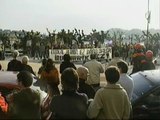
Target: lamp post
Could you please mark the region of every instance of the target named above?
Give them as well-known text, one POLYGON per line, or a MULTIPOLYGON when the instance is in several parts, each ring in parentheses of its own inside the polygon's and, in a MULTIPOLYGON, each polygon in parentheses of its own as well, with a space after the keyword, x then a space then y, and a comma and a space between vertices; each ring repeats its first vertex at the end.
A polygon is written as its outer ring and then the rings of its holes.
POLYGON ((149 5, 150 1, 148 0, 148 9, 146 14, 147 24, 147 44, 149 40, 149 25, 150 21, 151 13, 149 9, 149 5))

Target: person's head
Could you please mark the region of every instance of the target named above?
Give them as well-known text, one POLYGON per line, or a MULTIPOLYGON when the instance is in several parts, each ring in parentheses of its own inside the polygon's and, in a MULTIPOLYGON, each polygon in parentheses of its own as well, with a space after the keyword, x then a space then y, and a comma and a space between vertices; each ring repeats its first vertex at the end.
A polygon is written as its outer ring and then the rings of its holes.
POLYGON ((135 52, 139 52, 137 53, 142 52, 144 51, 142 50, 146 47, 144 45, 140 43, 136 43, 134 46, 134 47, 135 52))
POLYGON ((50 58, 46 61, 45 70, 46 72, 50 72, 50 70, 52 70, 55 66, 54 65, 54 61, 50 58))
POLYGON ((93 60, 91 59, 96 59, 96 54, 94 53, 90 55, 90 59, 93 60))
POLYGON ((9 112, 11 117, 11 118, 16 119, 40 119, 40 95, 38 91, 33 90, 29 88, 26 88, 15 94, 13 94, 13 100, 11 104, 12 106, 9 112))
POLYGON ((117 64, 117 66, 119 69, 121 73, 127 73, 128 71, 128 66, 126 62, 124 61, 119 61, 117 64))
POLYGON ((65 62, 66 61, 70 61, 71 59, 70 55, 68 54, 64 54, 63 58, 65 62))
POLYGON ((43 41, 42 43, 41 41, 40 46, 44 45, 43 41))
POLYGON ((30 72, 26 71, 20 71, 17 75, 17 80, 19 85, 23 87, 30 87, 32 85, 33 79, 32 74, 30 72))
POLYGON ((120 57, 119 52, 115 51, 117 52, 114 52, 114 57, 120 57))
POLYGON ((47 61, 45 58, 42 60, 42 65, 45 66, 47 61))
POLYGON ((143 49, 142 48, 142 45, 140 43, 136 43, 134 46, 134 49, 139 50, 143 49))
POLYGON ((22 60, 22 64, 28 64, 29 59, 28 56, 23 56, 22 60))
POLYGON ((147 50, 147 52, 145 54, 147 60, 152 60, 153 58, 153 52, 151 50, 147 50))
POLYGON ((47 65, 53 65, 54 63, 54 62, 50 57, 46 62, 47 65))
POLYGON ((87 80, 88 74, 89 76, 89 72, 88 68, 87 68, 83 66, 82 66, 78 68, 77 71, 79 78, 84 79, 82 80, 87 80))
POLYGON ((79 79, 78 74, 75 69, 71 68, 66 68, 62 73, 61 78, 61 82, 63 90, 70 91, 74 91, 78 89, 78 85, 79 79))
POLYGON ((12 54, 13 58, 17 58, 19 55, 19 54, 18 50, 14 50, 12 54))
POLYGON ((120 78, 120 74, 119 69, 115 66, 111 66, 107 68, 105 72, 106 81, 111 84, 115 84, 119 79, 120 78))

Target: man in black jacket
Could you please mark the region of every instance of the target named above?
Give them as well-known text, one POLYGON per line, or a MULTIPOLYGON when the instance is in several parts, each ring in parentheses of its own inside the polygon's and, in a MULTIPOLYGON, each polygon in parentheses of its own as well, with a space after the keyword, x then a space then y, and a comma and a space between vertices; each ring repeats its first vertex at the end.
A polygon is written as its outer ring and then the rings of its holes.
POLYGON ((18 60, 17 59, 18 55, 19 57, 19 52, 16 50, 15 50, 12 55, 13 57, 13 58, 8 64, 7 71, 20 71, 21 69, 21 62, 18 60))
POLYGON ((78 80, 79 80, 77 72, 72 68, 66 68, 62 73, 61 77, 62 91, 62 95, 58 95, 53 97, 51 103, 50 108, 52 112, 51 120, 52 119, 69 119, 73 120, 77 119, 82 120, 87 118, 86 113, 87 113, 88 99, 87 95, 86 94, 77 92, 78 86, 78 80))
POLYGON ((76 67, 72 61, 71 63, 71 58, 69 54, 64 54, 63 59, 64 60, 60 65, 60 73, 62 73, 66 68, 70 67, 75 69, 76 71, 76 67))
POLYGON ((90 85, 86 84, 85 82, 87 79, 89 74, 89 70, 85 67, 81 66, 83 67, 79 67, 77 70, 77 72, 79 76, 79 85, 78 92, 87 94, 88 98, 92 98, 93 100, 95 93, 95 92, 94 88, 90 85))

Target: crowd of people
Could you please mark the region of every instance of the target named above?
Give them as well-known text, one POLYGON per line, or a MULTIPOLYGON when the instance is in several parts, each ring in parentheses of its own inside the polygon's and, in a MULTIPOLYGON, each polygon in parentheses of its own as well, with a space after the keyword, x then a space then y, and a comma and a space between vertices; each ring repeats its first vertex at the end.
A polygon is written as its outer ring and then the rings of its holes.
MULTIPOLYGON (((73 63, 69 54, 64 54, 63 60, 60 64, 60 69, 56 68, 54 61, 50 58, 42 60, 42 65, 39 69, 37 78, 38 76, 39 87, 43 90, 48 94, 45 104, 41 106, 40 100, 40 96, 37 91, 32 90, 30 87, 32 85, 33 79, 32 74, 36 76, 32 68, 28 63, 29 59, 28 56, 24 56, 21 61, 16 59, 18 55, 18 51, 13 51, 13 58, 8 64, 7 71, 18 71, 17 77, 17 81, 20 88, 18 91, 15 91, 7 96, 5 100, 1 94, 0 97, 0 116, 2 112, 8 119, 68 119, 130 119, 132 114, 132 107, 131 103, 134 85, 133 80, 128 73, 128 64, 125 60, 121 58, 119 52, 115 51, 113 59, 106 64, 104 68, 100 62, 96 58, 97 55, 94 53, 90 55, 90 60, 85 62, 82 66, 78 67, 73 63), (101 79, 99 74, 105 74, 106 84, 103 88, 100 84, 101 79)), ((155 69, 154 63, 152 62, 153 58, 153 52, 150 50, 144 50, 143 46, 139 43, 134 46, 134 51, 133 55, 132 60, 133 69, 131 74, 140 71, 144 70, 155 69)))

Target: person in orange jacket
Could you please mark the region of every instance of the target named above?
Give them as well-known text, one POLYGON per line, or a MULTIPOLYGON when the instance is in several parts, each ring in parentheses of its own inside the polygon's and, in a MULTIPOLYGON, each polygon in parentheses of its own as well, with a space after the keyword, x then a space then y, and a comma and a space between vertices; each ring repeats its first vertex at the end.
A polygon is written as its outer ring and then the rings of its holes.
POLYGON ((0 92, 0 119, 6 119, 7 118, 8 106, 7 101, 6 103, 5 99, 1 94, 0 92))
POLYGON ((46 92, 47 90, 47 92, 55 95, 59 95, 60 93, 58 86, 60 82, 58 69, 56 68, 54 64, 52 59, 48 59, 46 63, 45 69, 41 72, 41 77, 40 79, 44 82, 42 83, 46 84, 47 88, 46 92))
POLYGON ((144 50, 144 46, 142 44, 138 43, 136 45, 135 43, 134 49, 134 53, 132 57, 132 61, 133 65, 132 73, 131 74, 135 73, 139 71, 143 70, 142 67, 144 63, 145 65, 146 61, 145 55, 143 51, 144 50))

